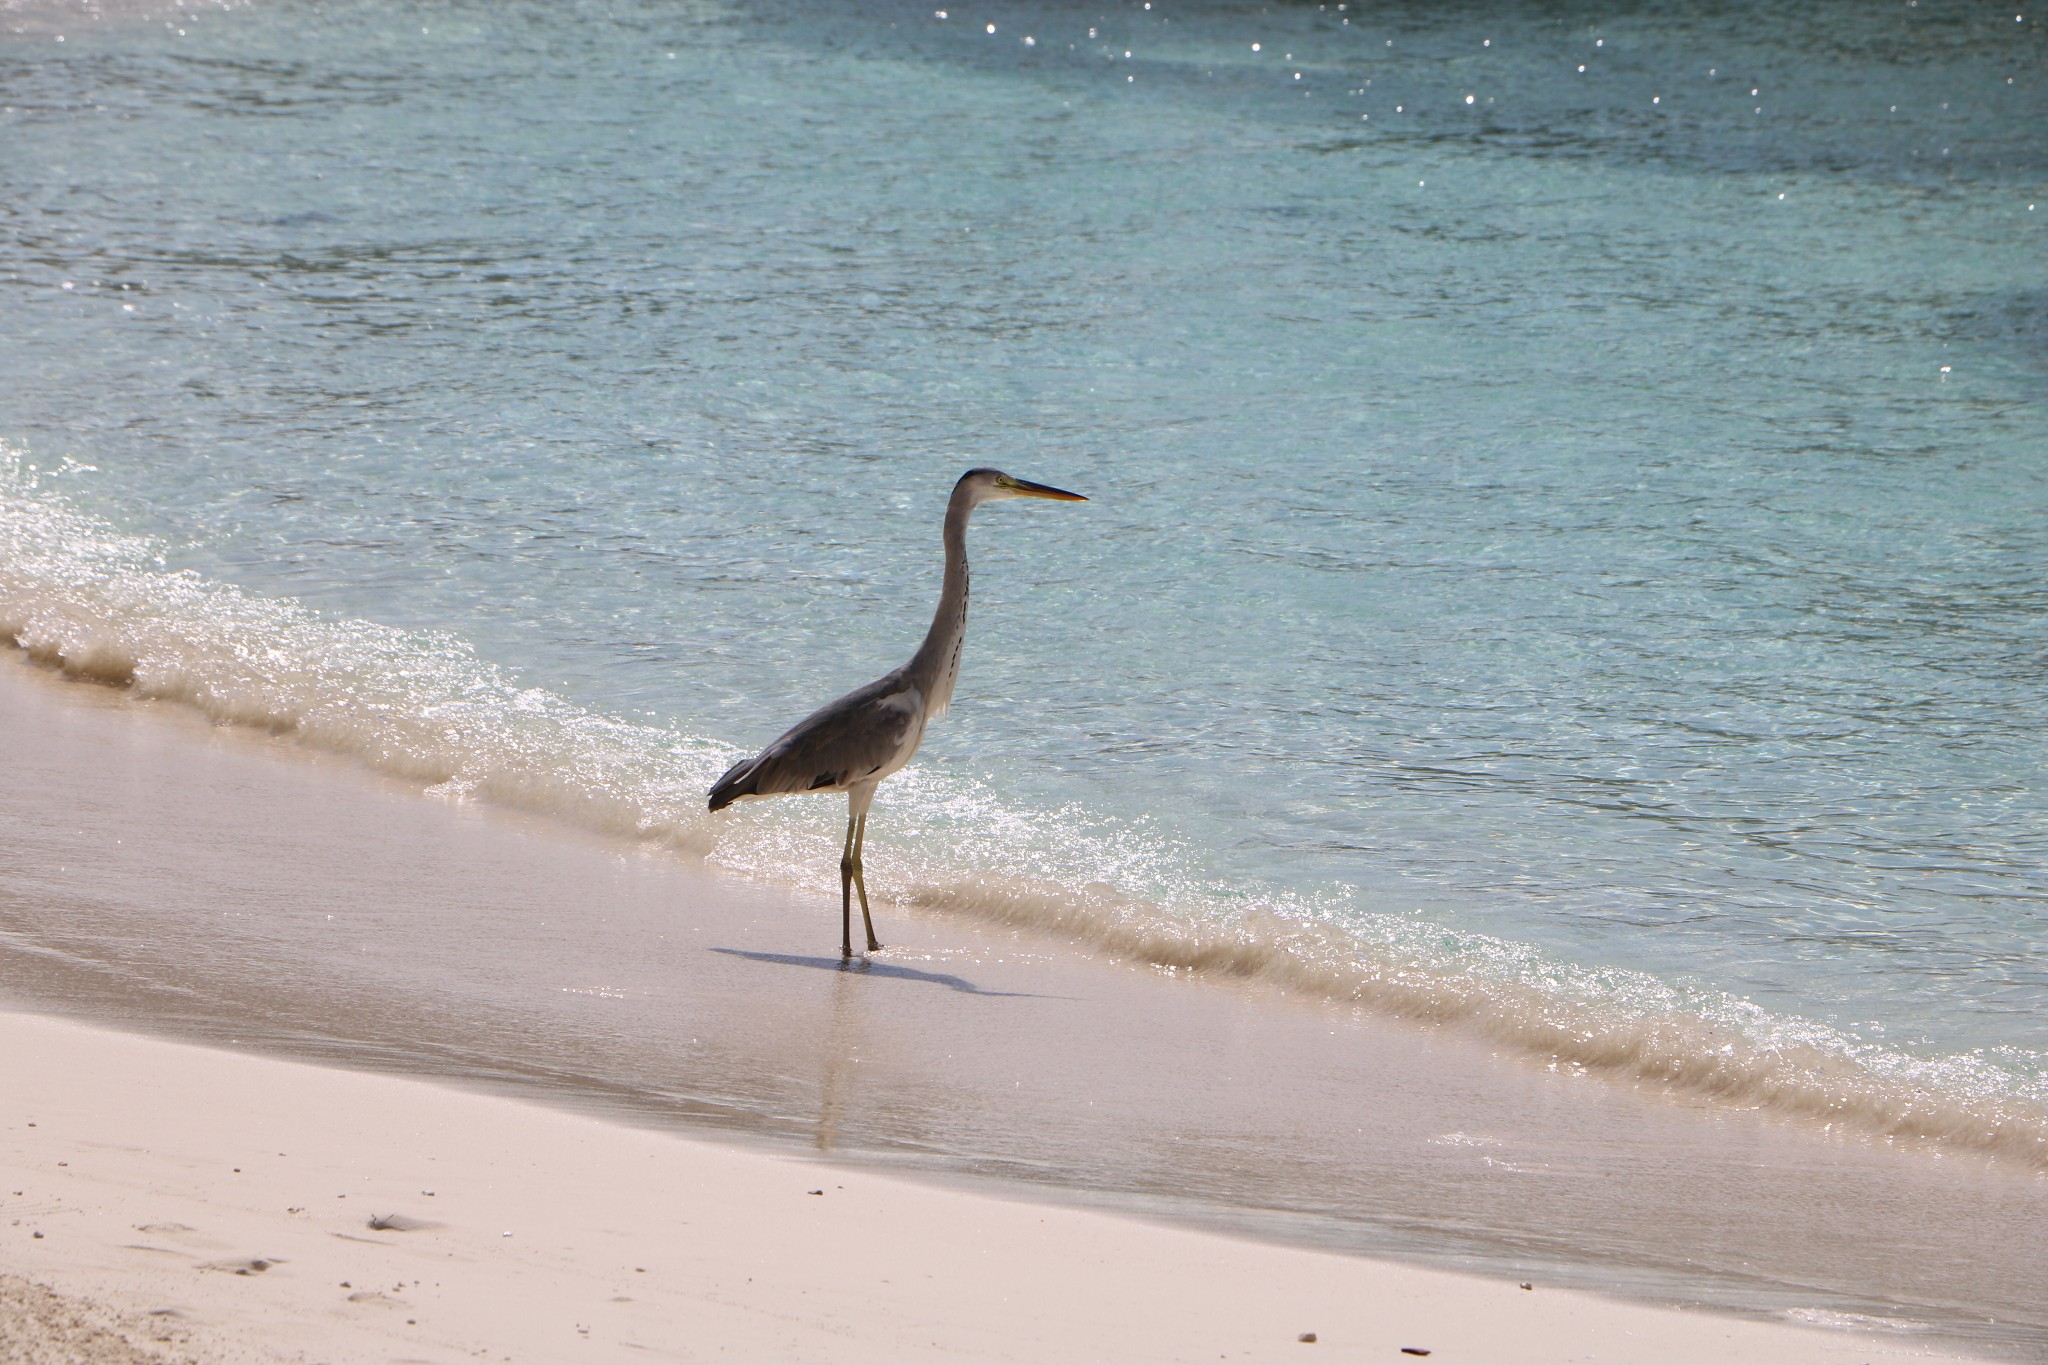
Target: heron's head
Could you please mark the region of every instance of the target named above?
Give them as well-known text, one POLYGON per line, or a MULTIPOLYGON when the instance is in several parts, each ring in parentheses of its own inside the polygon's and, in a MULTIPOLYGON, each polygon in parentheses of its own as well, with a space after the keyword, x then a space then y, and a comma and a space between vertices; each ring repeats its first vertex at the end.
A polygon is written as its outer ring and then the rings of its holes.
POLYGON ((956 496, 964 494, 975 503, 1010 498, 1037 498, 1066 501, 1088 501, 1085 496, 1016 478, 991 468, 976 468, 964 474, 956 487, 956 496))

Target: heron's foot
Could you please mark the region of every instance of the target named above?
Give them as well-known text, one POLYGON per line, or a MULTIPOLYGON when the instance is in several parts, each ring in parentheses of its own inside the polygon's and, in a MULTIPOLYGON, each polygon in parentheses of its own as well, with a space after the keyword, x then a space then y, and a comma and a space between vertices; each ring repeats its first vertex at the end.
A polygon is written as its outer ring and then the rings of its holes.
POLYGON ((883 945, 871 937, 868 942, 868 951, 875 952, 882 950, 883 945))
POLYGON ((842 961, 850 961, 854 956, 854 952, 850 945, 842 945, 842 961))

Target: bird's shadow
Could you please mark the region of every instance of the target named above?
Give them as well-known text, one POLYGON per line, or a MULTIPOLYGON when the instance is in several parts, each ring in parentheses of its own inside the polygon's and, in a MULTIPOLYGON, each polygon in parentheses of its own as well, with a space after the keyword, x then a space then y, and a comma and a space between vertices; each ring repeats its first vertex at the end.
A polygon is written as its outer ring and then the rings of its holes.
POLYGON ((877 961, 870 957, 845 958, 772 953, 714 946, 709 951, 759 962, 830 970, 939 985, 958 992, 977 996, 1015 998, 1049 998, 1033 993, 986 990, 959 976, 925 971, 901 965, 877 961))

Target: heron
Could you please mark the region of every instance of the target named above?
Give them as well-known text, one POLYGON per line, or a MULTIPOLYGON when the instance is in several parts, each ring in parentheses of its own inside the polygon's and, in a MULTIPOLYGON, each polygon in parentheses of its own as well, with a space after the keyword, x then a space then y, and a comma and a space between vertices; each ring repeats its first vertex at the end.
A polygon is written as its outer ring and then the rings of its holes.
POLYGON ((840 864, 842 891, 842 960, 852 959, 851 902, 857 891, 870 953, 879 950, 864 884, 862 853, 868 812, 879 783, 905 766, 917 752, 927 726, 947 709, 959 671, 970 590, 965 531, 972 512, 983 502, 1018 498, 1087 502, 1084 496, 1020 479, 991 468, 975 468, 962 475, 951 493, 943 523, 944 575, 938 607, 922 644, 905 665, 821 708, 779 737, 758 755, 733 765, 709 791, 709 809, 714 813, 738 801, 810 793, 847 793, 848 821, 840 864))

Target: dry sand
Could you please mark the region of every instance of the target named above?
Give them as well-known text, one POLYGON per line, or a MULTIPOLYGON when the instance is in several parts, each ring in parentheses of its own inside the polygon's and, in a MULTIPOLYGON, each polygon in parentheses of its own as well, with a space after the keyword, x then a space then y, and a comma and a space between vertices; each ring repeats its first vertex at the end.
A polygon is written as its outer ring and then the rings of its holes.
POLYGON ((493 1096, 130 1035, 29 1014, 0 1014, 0 1356, 9 1362, 270 1361, 982 1360, 1029 1361, 1402 1360, 1413 1346, 1444 1362, 1898 1362, 1960 1359, 1909 1341, 1615 1302, 1586 1294, 1273 1245, 903 1180, 874 1172, 625 1127, 493 1096))

